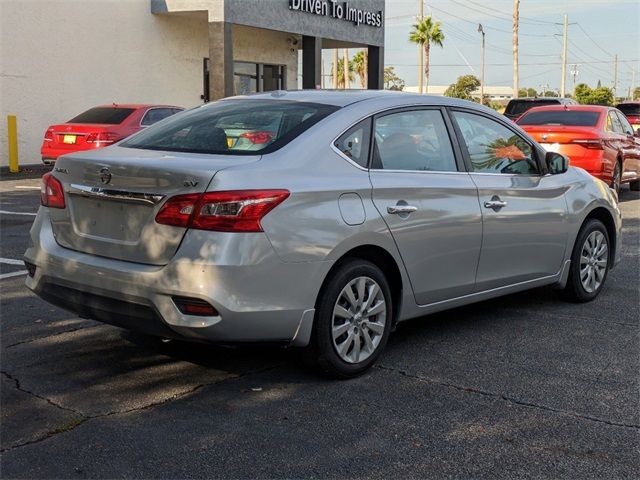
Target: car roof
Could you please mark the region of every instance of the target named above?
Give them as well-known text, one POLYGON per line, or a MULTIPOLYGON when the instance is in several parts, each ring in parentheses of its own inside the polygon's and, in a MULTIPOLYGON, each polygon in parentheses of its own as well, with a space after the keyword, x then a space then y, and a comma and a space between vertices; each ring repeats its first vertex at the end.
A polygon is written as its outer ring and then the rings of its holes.
POLYGON ((601 112, 605 112, 612 109, 613 107, 604 106, 596 105, 545 105, 532 108, 525 113, 541 111, 582 111, 601 112))
POLYGON ((395 99, 405 102, 409 101, 421 104, 461 106, 470 103, 458 99, 447 97, 395 91, 383 90, 339 90, 317 89, 315 90, 282 90, 225 98, 221 101, 242 99, 271 100, 280 100, 324 104, 342 107, 369 100, 378 100, 382 98, 395 99))
POLYGON ((158 104, 120 104, 115 103, 111 104, 98 105, 90 108, 127 108, 134 109, 155 108, 175 108, 184 109, 184 107, 176 106, 172 105, 158 104))

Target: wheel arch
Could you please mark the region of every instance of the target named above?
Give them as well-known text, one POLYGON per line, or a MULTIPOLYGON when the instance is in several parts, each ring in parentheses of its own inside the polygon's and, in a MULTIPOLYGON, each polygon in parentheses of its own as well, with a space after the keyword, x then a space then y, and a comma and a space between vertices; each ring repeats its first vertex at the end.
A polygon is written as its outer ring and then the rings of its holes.
POLYGON ((596 219, 603 223, 608 234, 610 243, 609 260, 612 269, 615 262, 617 242, 617 234, 615 222, 612 214, 605 207, 599 206, 589 212, 584 219, 580 227, 580 231, 588 221, 592 219, 596 219))
POLYGON ((397 322, 401 312, 403 292, 404 291, 403 278, 400 268, 396 260, 390 252, 381 246, 371 244, 356 246, 342 254, 335 262, 326 275, 316 298, 316 311, 321 293, 336 271, 347 262, 353 260, 363 260, 371 262, 379 268, 384 274, 389 284, 392 296, 394 325, 397 322))

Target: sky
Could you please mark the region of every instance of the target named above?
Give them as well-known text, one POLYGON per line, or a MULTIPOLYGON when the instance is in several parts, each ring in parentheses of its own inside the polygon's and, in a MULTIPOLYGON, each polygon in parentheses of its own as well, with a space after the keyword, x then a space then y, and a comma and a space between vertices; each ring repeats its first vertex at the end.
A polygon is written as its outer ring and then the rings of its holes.
MULTIPOLYGON (((635 86, 640 85, 640 0, 520 0, 519 72, 521 88, 532 87, 541 90, 541 85, 548 85, 552 89, 559 89, 561 80, 562 26, 564 13, 568 15, 568 64, 578 64, 576 83, 586 83, 594 87, 599 80, 603 86, 613 87, 614 78, 614 56, 618 54, 618 95, 625 95, 632 81, 632 69, 636 69, 635 86)), ((445 35, 444 48, 431 47, 430 85, 449 85, 460 75, 473 74, 480 77, 481 35, 478 31, 478 23, 482 23, 486 36, 485 73, 487 85, 512 86, 511 24, 514 0, 425 0, 425 15, 431 14, 435 20, 440 21, 445 35)), ((386 0, 385 66, 394 66, 397 74, 410 86, 418 85, 418 48, 406 39, 418 13, 420 0, 386 0)), ((567 66, 567 92, 572 91, 573 79, 567 66)))

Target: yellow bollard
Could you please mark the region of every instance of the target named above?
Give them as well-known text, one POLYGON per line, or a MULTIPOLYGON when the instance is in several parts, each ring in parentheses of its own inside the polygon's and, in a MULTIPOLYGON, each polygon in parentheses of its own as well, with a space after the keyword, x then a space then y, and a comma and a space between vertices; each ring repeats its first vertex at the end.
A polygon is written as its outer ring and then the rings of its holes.
POLYGON ((8 135, 9 161, 9 169, 11 173, 18 173, 19 171, 18 151, 17 132, 17 119, 15 115, 7 115, 8 135))

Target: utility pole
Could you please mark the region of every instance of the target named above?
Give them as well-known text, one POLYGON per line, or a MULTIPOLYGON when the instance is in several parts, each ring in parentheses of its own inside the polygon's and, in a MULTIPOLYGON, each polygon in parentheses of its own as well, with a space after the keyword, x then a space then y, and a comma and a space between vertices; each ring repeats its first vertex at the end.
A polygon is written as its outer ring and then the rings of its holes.
MULTIPOLYGON (((424 58, 422 46, 418 43, 418 53, 419 61, 418 65, 419 91, 420 94, 424 93, 423 89, 424 87, 424 58)), ((419 0, 419 9, 420 13, 418 18, 421 22, 424 18, 424 0, 419 0)))
POLYGON ((617 53, 614 57, 614 75, 613 90, 614 102, 616 97, 617 92, 618 78, 618 58, 617 53))
POLYGON ((338 51, 337 49, 333 49, 333 62, 332 69, 333 85, 333 89, 337 89, 338 87, 338 51))
POLYGON ((635 88, 635 72, 636 72, 635 68, 632 68, 632 76, 631 83, 629 91, 629 100, 634 100, 633 96, 635 88))
POLYGON ((519 6, 520 0, 514 0, 513 15, 513 32, 512 39, 513 61, 513 98, 518 98, 519 94, 519 76, 518 53, 518 39, 519 17, 519 6))
POLYGON ((566 13, 564 16, 563 41, 562 66, 562 74, 560 92, 560 97, 565 98, 566 82, 567 53, 568 31, 568 16, 566 13))
POLYGON ((571 66, 570 73, 572 77, 572 96, 576 97, 575 96, 575 92, 576 78, 579 74, 579 72, 578 67, 582 64, 572 64, 571 66))
POLYGON ((343 67, 344 67, 343 71, 344 77, 344 89, 349 89, 350 87, 350 81, 349 77, 350 71, 349 56, 349 52, 347 48, 346 47, 343 51, 344 53, 344 57, 343 61, 344 63, 343 67))
POLYGON ((484 74, 485 66, 485 33, 482 24, 478 24, 478 31, 482 36, 481 62, 480 97, 480 104, 484 106, 484 94, 485 78, 484 74))

